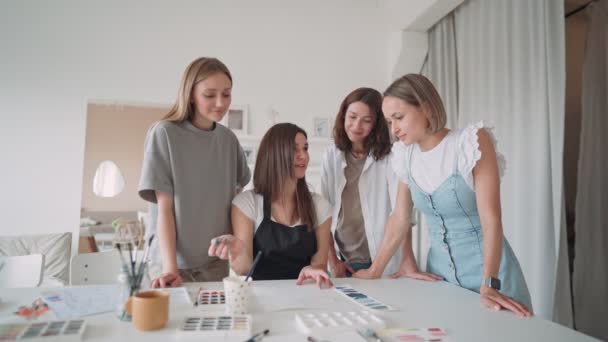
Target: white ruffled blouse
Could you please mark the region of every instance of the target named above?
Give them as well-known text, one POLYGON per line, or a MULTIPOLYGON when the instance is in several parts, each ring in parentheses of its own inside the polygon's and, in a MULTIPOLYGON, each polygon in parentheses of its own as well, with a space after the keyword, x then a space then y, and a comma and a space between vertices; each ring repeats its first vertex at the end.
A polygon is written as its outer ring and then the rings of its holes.
POLYGON ((474 190, 473 168, 481 157, 477 133, 481 129, 485 129, 490 136, 495 148, 500 177, 502 178, 506 169, 506 161, 504 157, 497 149, 497 140, 491 128, 485 126, 483 122, 479 121, 457 130, 451 130, 438 145, 428 151, 422 152, 418 144, 405 145, 401 142, 394 143, 391 163, 395 172, 401 181, 407 184, 408 155, 412 149, 411 166, 411 175, 419 187, 427 193, 431 193, 436 189, 453 173, 456 154, 458 155, 457 166, 459 172, 469 187, 474 190))

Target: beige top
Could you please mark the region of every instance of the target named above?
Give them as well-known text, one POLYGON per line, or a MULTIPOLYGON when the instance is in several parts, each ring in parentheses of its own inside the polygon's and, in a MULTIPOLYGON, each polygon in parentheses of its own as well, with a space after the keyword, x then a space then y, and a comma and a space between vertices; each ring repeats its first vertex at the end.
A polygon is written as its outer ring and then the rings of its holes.
POLYGON ((344 259, 350 263, 359 263, 370 262, 371 259, 367 240, 362 212, 359 190, 359 179, 366 160, 366 158, 357 159, 350 153, 345 153, 347 166, 344 170, 346 182, 345 188, 342 193, 342 206, 340 210, 335 235, 336 242, 344 259))

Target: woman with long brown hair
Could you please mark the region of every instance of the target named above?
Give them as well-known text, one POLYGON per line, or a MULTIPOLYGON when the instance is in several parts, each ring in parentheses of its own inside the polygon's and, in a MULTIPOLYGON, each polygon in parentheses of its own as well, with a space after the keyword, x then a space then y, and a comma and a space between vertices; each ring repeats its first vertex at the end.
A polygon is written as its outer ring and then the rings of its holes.
POLYGON ((233 234, 219 236, 213 239, 208 251, 209 255, 231 260, 233 270, 238 274, 245 274, 251 266, 254 255, 261 251, 261 257, 253 275, 254 280, 298 279, 298 285, 307 279, 314 279, 318 285, 332 285, 326 272, 330 235, 331 215, 329 205, 324 198, 309 191, 305 176, 309 160, 307 136, 305 131, 297 126, 289 123, 281 123, 270 128, 261 141, 254 173, 254 189, 243 192, 233 199, 232 212, 232 220, 233 234))
MULTIPOLYGON (((388 219, 395 201, 397 182, 397 178, 390 166, 391 141, 388 128, 382 112, 382 95, 377 90, 370 88, 358 88, 349 93, 342 102, 335 120, 334 131, 334 145, 328 148, 323 159, 322 193, 332 206, 333 221, 331 230, 335 239, 336 249, 332 244, 329 249, 329 262, 332 276, 339 277, 350 276, 361 277, 389 275, 396 277, 401 275, 431 281, 439 279, 439 277, 419 271, 412 256, 401 257, 401 250, 391 254, 381 243, 386 239, 393 240, 395 234, 388 228, 388 219)), ((404 237, 404 244, 411 244, 411 231, 404 237)), ((411 248, 402 248, 411 253, 411 248)))
POLYGON ((205 245, 210 237, 230 232, 230 204, 238 187, 244 187, 251 177, 244 153, 234 133, 219 123, 231 104, 232 77, 227 67, 219 59, 203 57, 195 60, 187 67, 182 77, 175 104, 165 117, 150 128, 145 141, 145 151, 139 188, 139 195, 150 204, 150 226, 146 233, 158 235, 151 247, 152 269, 163 268, 160 272, 153 272, 153 287, 168 287, 179 286, 184 281, 196 282, 221 280, 227 273, 227 262, 208 257, 200 247, 205 245))

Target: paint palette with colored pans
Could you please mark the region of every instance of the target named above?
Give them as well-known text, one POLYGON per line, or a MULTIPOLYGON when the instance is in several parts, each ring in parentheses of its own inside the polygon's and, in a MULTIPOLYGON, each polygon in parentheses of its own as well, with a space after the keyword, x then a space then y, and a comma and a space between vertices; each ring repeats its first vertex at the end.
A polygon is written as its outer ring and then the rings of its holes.
POLYGON ((58 342, 63 341, 69 342, 74 341, 81 341, 86 325, 84 320, 68 320, 66 321, 59 321, 37 322, 26 323, 6 324, 0 324, 0 341, 19 341, 23 340, 30 341, 58 342))
POLYGON ((348 330, 370 329, 375 330, 384 329, 386 325, 385 321, 380 318, 376 315, 368 311, 350 311, 346 312, 316 312, 296 313, 295 318, 297 327, 301 333, 313 335, 325 335, 341 331, 348 330))
POLYGON ((378 336, 384 341, 389 342, 395 341, 396 342, 400 341, 417 342, 449 342, 454 341, 445 332, 442 328, 430 328, 410 329, 398 328, 396 329, 389 329, 377 331, 378 336))
POLYGON ((213 315, 207 315, 205 316, 198 316, 186 317, 179 328, 180 337, 191 337, 195 338, 210 337, 240 337, 249 338, 252 330, 252 321, 250 315, 237 316, 213 315))
POLYGON ((345 296, 356 303, 362 306, 366 309, 374 310, 387 311, 392 311, 396 310, 396 309, 357 290, 348 285, 335 285, 334 290, 345 296))
POLYGON ((225 294, 223 290, 199 290, 196 301, 196 306, 201 310, 224 310, 226 302, 225 294))

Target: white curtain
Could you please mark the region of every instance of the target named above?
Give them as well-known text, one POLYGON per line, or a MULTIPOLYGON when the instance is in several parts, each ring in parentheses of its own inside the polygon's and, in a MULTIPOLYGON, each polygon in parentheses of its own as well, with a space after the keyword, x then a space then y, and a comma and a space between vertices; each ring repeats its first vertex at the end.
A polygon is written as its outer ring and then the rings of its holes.
POLYGON ((428 57, 425 70, 423 72, 435 85, 443 101, 447 114, 447 128, 458 128, 458 80, 457 61, 454 14, 452 12, 429 30, 429 38, 428 57))
MULTIPOLYGON (((468 123, 481 120, 494 127, 499 142, 498 149, 507 157, 507 171, 501 187, 502 211, 504 231, 521 263, 531 295, 536 315, 553 320, 555 297, 568 301, 567 263, 566 253, 559 253, 564 246, 565 226, 563 220, 562 169, 564 130, 565 47, 563 2, 551 0, 472 0, 465 3, 455 11, 455 25, 458 68, 458 126, 462 127, 468 123), (556 296, 557 291, 567 291, 556 296)), ((558 315, 562 321, 568 314, 569 304, 563 305, 567 313, 558 315)))
POLYGON ((575 237, 575 254, 573 270, 574 307, 576 328, 583 332, 604 340, 608 340, 608 181, 608 154, 605 149, 608 145, 608 69, 608 0, 603 0, 591 4, 587 9, 590 23, 583 66, 581 101, 582 105, 580 151, 579 155, 576 206, 575 237))
MULTIPOLYGON (((458 128, 458 90, 457 63, 454 14, 452 12, 428 31, 428 51, 427 58, 423 66, 422 73, 430 79, 436 87, 444 103, 447 115, 447 128, 458 128)), ((426 265, 430 243, 428 227, 425 218, 419 211, 415 210, 414 212, 416 224, 413 231, 413 251, 420 269, 426 270, 426 265)))

